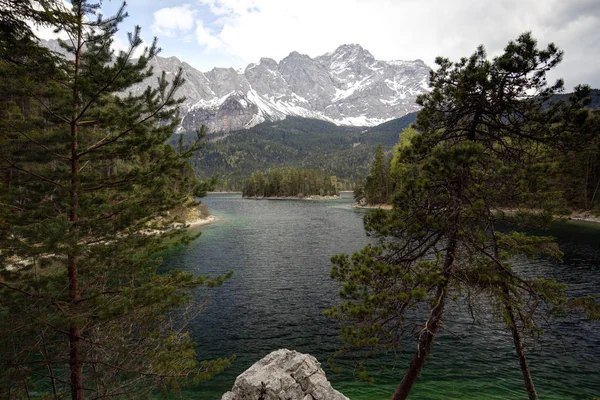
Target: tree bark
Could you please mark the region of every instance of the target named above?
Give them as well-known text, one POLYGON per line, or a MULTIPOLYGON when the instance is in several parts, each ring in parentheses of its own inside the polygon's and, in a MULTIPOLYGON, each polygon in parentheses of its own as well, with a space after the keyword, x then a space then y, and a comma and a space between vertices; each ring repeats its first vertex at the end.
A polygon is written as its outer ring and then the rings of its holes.
MULTIPOLYGON (((531 375, 526 357, 523 343, 516 323, 516 319, 512 307, 509 303, 505 303, 505 310, 509 319, 510 326, 517 355, 518 356, 522 374, 530 400, 538 400, 538 398, 531 375)), ((505 288, 505 294, 508 294, 508 288, 505 288)))
MULTIPOLYGON (((71 173, 70 204, 69 219, 71 223, 71 233, 73 236, 73 242, 77 242, 77 235, 79 176, 78 137, 78 129, 77 122, 79 106, 79 97, 78 82, 80 63, 80 56, 82 48, 82 29, 79 25, 77 35, 77 48, 75 52, 75 64, 73 85, 72 114, 70 126, 71 136, 71 173)), ((81 342, 82 332, 79 324, 73 323, 69 329, 69 356, 71 391, 72 400, 84 400, 83 379, 83 363, 81 357, 81 342)), ((72 308, 75 308, 77 303, 81 296, 80 289, 78 272, 78 260, 74 250, 72 249, 68 257, 68 271, 70 303, 72 308)), ((77 16, 81 22, 83 17, 81 8, 78 9, 77 16)))
POLYGON ((502 300, 506 314, 508 318, 515 348, 519 361, 522 374, 530 400, 538 400, 538 398, 528 364, 525 353, 523 342, 518 329, 514 311, 510 302, 510 290, 507 284, 509 278, 510 278, 505 270, 501 268, 498 244, 495 237, 495 229, 492 223, 492 233, 494 248, 494 255, 495 261, 500 268, 499 271, 504 280, 502 286, 505 298, 502 300))
POLYGON ((450 272, 454 263, 457 247, 456 231, 450 239, 446 253, 442 273, 442 277, 443 281, 438 285, 436 292, 435 302, 432 306, 429 318, 419 336, 417 350, 411 361, 410 365, 401 382, 396 389, 391 400, 403 400, 407 398, 413 386, 420 374, 427 357, 431 351, 432 345, 441 323, 445 305, 445 300, 447 295, 450 272))
POLYGON ((593 208, 594 206, 594 201, 597 193, 600 186, 600 180, 599 180, 596 186, 592 197, 590 203, 590 208, 593 208))
POLYGON ((588 207, 588 194, 589 176, 590 156, 588 156, 586 162, 586 171, 584 189, 584 207, 587 211, 588 207))

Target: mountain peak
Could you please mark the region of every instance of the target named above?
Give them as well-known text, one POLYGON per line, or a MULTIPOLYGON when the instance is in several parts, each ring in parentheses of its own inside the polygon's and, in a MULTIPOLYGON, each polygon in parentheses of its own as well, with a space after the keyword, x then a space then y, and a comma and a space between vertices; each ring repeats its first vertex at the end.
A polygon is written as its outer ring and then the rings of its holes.
POLYGON ((364 59, 375 60, 374 56, 367 50, 358 44, 353 43, 351 44, 344 44, 338 47, 331 55, 332 57, 337 58, 341 57, 345 58, 364 59))
POLYGON ((283 60, 290 59, 310 59, 310 57, 308 55, 302 54, 297 51, 293 51, 283 60))
POLYGON ((277 62, 273 59, 264 57, 260 59, 259 64, 261 64, 269 68, 273 68, 271 69, 277 68, 277 62))
POLYGON ((350 51, 359 50, 357 51, 364 50, 362 51, 366 50, 359 44, 355 43, 350 43, 348 44, 343 44, 337 47, 337 48, 334 52, 347 51, 345 52, 350 51))
MULTIPOLYGON (((175 57, 156 57, 149 61, 157 75, 163 70, 172 75, 179 67, 183 67, 186 81, 178 93, 188 99, 181 105, 182 121, 179 131, 194 131, 203 124, 212 132, 237 130, 253 126, 266 120, 279 120, 289 116, 315 118, 341 125, 372 126, 417 110, 419 106, 415 104, 415 97, 430 90, 427 85, 429 70, 421 61, 377 61, 371 53, 357 43, 340 45, 332 52, 313 58, 294 50, 280 62, 270 58, 260 58, 257 63, 249 64, 242 72, 231 68, 214 68, 207 72, 200 72, 175 57)), ((136 93, 142 93, 148 85, 156 88, 157 82, 153 76, 131 89, 136 93)))

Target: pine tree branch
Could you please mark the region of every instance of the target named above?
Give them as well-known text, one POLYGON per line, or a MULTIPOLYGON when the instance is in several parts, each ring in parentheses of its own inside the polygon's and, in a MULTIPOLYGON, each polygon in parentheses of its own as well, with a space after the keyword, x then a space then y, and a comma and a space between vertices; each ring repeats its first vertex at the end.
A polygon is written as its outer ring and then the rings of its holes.
POLYGON ((77 122, 77 126, 84 127, 92 126, 97 125, 101 122, 97 120, 89 120, 87 121, 77 122))
MULTIPOLYGON (((79 304, 84 302, 89 301, 102 296, 114 294, 119 294, 123 292, 120 290, 116 290, 114 291, 107 291, 95 294, 95 295, 85 298, 81 298, 76 301, 75 300, 75 304, 79 304)), ((84 289, 80 290, 83 294, 84 290, 84 289)))
MULTIPOLYGON (((31 371, 31 373, 41 378, 50 378, 56 380, 56 381, 65 385, 71 385, 71 383, 70 381, 66 381, 55 376, 56 375, 51 375, 39 373, 34 371, 31 371)), ((89 391, 94 391, 94 389, 84 387, 83 389, 89 391)))
POLYGON ((166 105, 170 99, 164 102, 153 112, 144 118, 134 124, 124 131, 120 133, 113 138, 103 143, 101 141, 85 150, 77 155, 77 159, 85 155, 115 142, 131 132, 135 127, 148 121, 156 116, 166 105))
POLYGON ((71 123, 68 119, 57 114, 46 105, 36 94, 32 93, 31 92, 31 96, 40 104, 45 108, 47 112, 48 112, 54 117, 61 121, 65 122, 67 124, 71 123))
POLYGON ((16 210, 20 212, 24 212, 27 211, 26 209, 9 204, 4 203, 0 203, 1 206, 9 207, 16 210))
POLYGON ((112 182, 89 188, 82 188, 82 192, 92 192, 109 188, 114 188, 119 186, 125 183, 131 182, 135 179, 131 178, 127 178, 129 179, 123 179, 118 181, 112 182))
POLYGON ((68 189, 65 186, 53 180, 43 176, 30 171, 19 166, 6 157, 4 155, 0 154, 0 158, 4 159, 7 162, 14 168, 22 172, 26 173, 35 177, 43 181, 47 182, 64 189, 68 189))
MULTIPOLYGON (((507 274, 507 275, 521 284, 522 285, 518 286, 525 290, 529 293, 537 297, 537 293, 528 281, 523 279, 511 271, 499 260, 492 254, 491 254, 483 247, 477 247, 477 251, 481 252, 485 256, 491 261, 502 271, 507 274)), ((472 240, 471 242, 473 245, 474 243, 472 240)))
POLYGON ((7 125, 14 130, 34 144, 40 147, 48 152, 54 156, 64 160, 70 160, 70 158, 56 153, 50 149, 46 146, 38 142, 32 138, 19 128, 3 118, 0 118, 0 121, 7 125))
POLYGON ((40 298, 40 296, 38 296, 18 288, 12 286, 0 280, 0 286, 3 286, 10 290, 20 293, 29 297, 36 298, 40 298))
POLYGON ((89 101, 82 109, 79 114, 74 121, 76 124, 78 120, 83 117, 83 116, 90 106, 97 100, 99 96, 111 86, 117 79, 121 74, 127 65, 132 53, 137 46, 132 46, 129 50, 126 57, 116 73, 113 76, 111 80, 109 81, 100 89, 93 95, 89 101))

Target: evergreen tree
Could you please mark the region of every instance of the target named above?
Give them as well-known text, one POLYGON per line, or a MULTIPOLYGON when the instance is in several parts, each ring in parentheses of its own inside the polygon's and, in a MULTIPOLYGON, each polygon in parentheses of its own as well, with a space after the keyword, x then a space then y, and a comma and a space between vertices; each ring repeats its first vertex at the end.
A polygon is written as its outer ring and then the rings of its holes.
POLYGON ((340 295, 345 301, 327 313, 340 320, 343 340, 348 349, 371 347, 387 349, 398 347, 405 331, 405 316, 410 311, 423 311, 422 303, 428 304, 423 324, 418 328, 417 349, 392 399, 406 399, 432 349, 434 339, 443 324, 445 304, 453 293, 470 305, 475 297, 490 304, 511 331, 516 352, 530 400, 538 398, 526 360, 523 332, 539 333, 539 318, 545 316, 537 305, 542 301, 549 312, 574 308, 586 311, 595 319, 599 316, 597 298, 570 299, 564 294, 565 286, 550 279, 524 277, 512 268, 511 260, 516 254, 548 256, 560 259, 561 253, 551 238, 530 236, 521 232, 499 233, 496 228, 497 223, 508 218, 498 210, 505 204, 542 209, 535 216, 524 213, 516 218, 521 225, 534 224, 538 227, 547 224, 561 206, 553 194, 536 185, 535 167, 547 160, 547 146, 566 147, 580 139, 585 120, 578 102, 549 104, 548 99, 563 86, 561 81, 550 87, 546 85, 545 74, 562 59, 562 53, 552 45, 541 51, 528 33, 507 45, 503 55, 490 62, 481 46, 470 58, 454 63, 438 57, 438 70, 431 73, 430 84, 434 90, 417 100, 423 108, 417 119, 418 133, 413 132, 409 143, 402 143, 396 148, 394 171, 398 183, 391 212, 380 210, 365 217, 365 230, 380 241, 351 256, 341 255, 333 257, 332 276, 343 283, 340 295))
POLYGON ((339 195, 337 177, 324 174, 320 176, 319 171, 303 170, 291 169, 274 169, 265 174, 261 173, 252 174, 245 184, 242 193, 244 197, 276 197, 280 196, 295 197, 302 197, 315 195, 326 196, 335 196, 339 195))
POLYGON ((110 19, 94 14, 99 6, 76 0, 68 8, 60 2, 20 2, 26 11, 40 9, 43 16, 51 16, 51 24, 69 38, 61 44, 70 56, 63 58, 53 55, 22 34, 28 28, 8 30, 2 39, 0 67, 3 73, 0 120, 0 291, 0 398, 28 398, 31 389, 57 399, 70 394, 73 399, 135 396, 140 399, 156 389, 178 386, 185 378, 204 379, 223 368, 229 359, 198 363, 192 341, 184 329, 186 319, 194 316, 195 311, 183 312, 190 299, 187 287, 220 284, 226 277, 211 279, 180 273, 157 275, 158 251, 165 248, 167 238, 184 243, 193 238, 172 225, 176 217, 170 212, 173 208, 198 206, 192 198, 203 195, 208 186, 198 181, 186 161, 199 147, 199 141, 177 151, 165 143, 178 123, 176 90, 182 85, 181 71, 168 83, 163 72, 156 89, 149 88, 139 94, 128 93, 128 88, 153 74, 147 61, 160 51, 153 42, 136 61, 131 56, 141 43, 139 26, 130 36, 130 48, 115 55, 111 49, 112 38, 125 14, 123 7, 110 19), (7 53, 10 41, 19 41, 25 44, 7 53), (164 234, 148 235, 148 228, 156 229, 164 234))
POLYGON ((365 193, 367 204, 382 204, 389 203, 390 193, 389 164, 385 159, 383 149, 380 143, 377 148, 373 164, 365 183, 365 193))
POLYGON ((557 150, 553 149, 548 150, 552 155, 551 161, 545 166, 547 173, 545 177, 544 184, 552 187, 563 194, 565 202, 572 208, 586 210, 591 210, 596 213, 600 213, 600 133, 600 110, 589 111, 590 115, 583 129, 587 130, 589 139, 581 142, 574 148, 557 150))

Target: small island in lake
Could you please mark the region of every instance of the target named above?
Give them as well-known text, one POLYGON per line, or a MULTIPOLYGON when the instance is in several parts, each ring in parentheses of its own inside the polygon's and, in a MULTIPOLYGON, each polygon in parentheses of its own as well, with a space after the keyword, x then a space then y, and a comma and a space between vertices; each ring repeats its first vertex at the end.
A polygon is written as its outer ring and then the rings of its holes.
POLYGON ((315 170, 305 170, 291 168, 287 169, 274 169, 265 173, 253 173, 244 185, 242 193, 243 197, 261 199, 306 199, 310 200, 339 198, 340 191, 338 183, 337 177, 322 173, 315 170))

